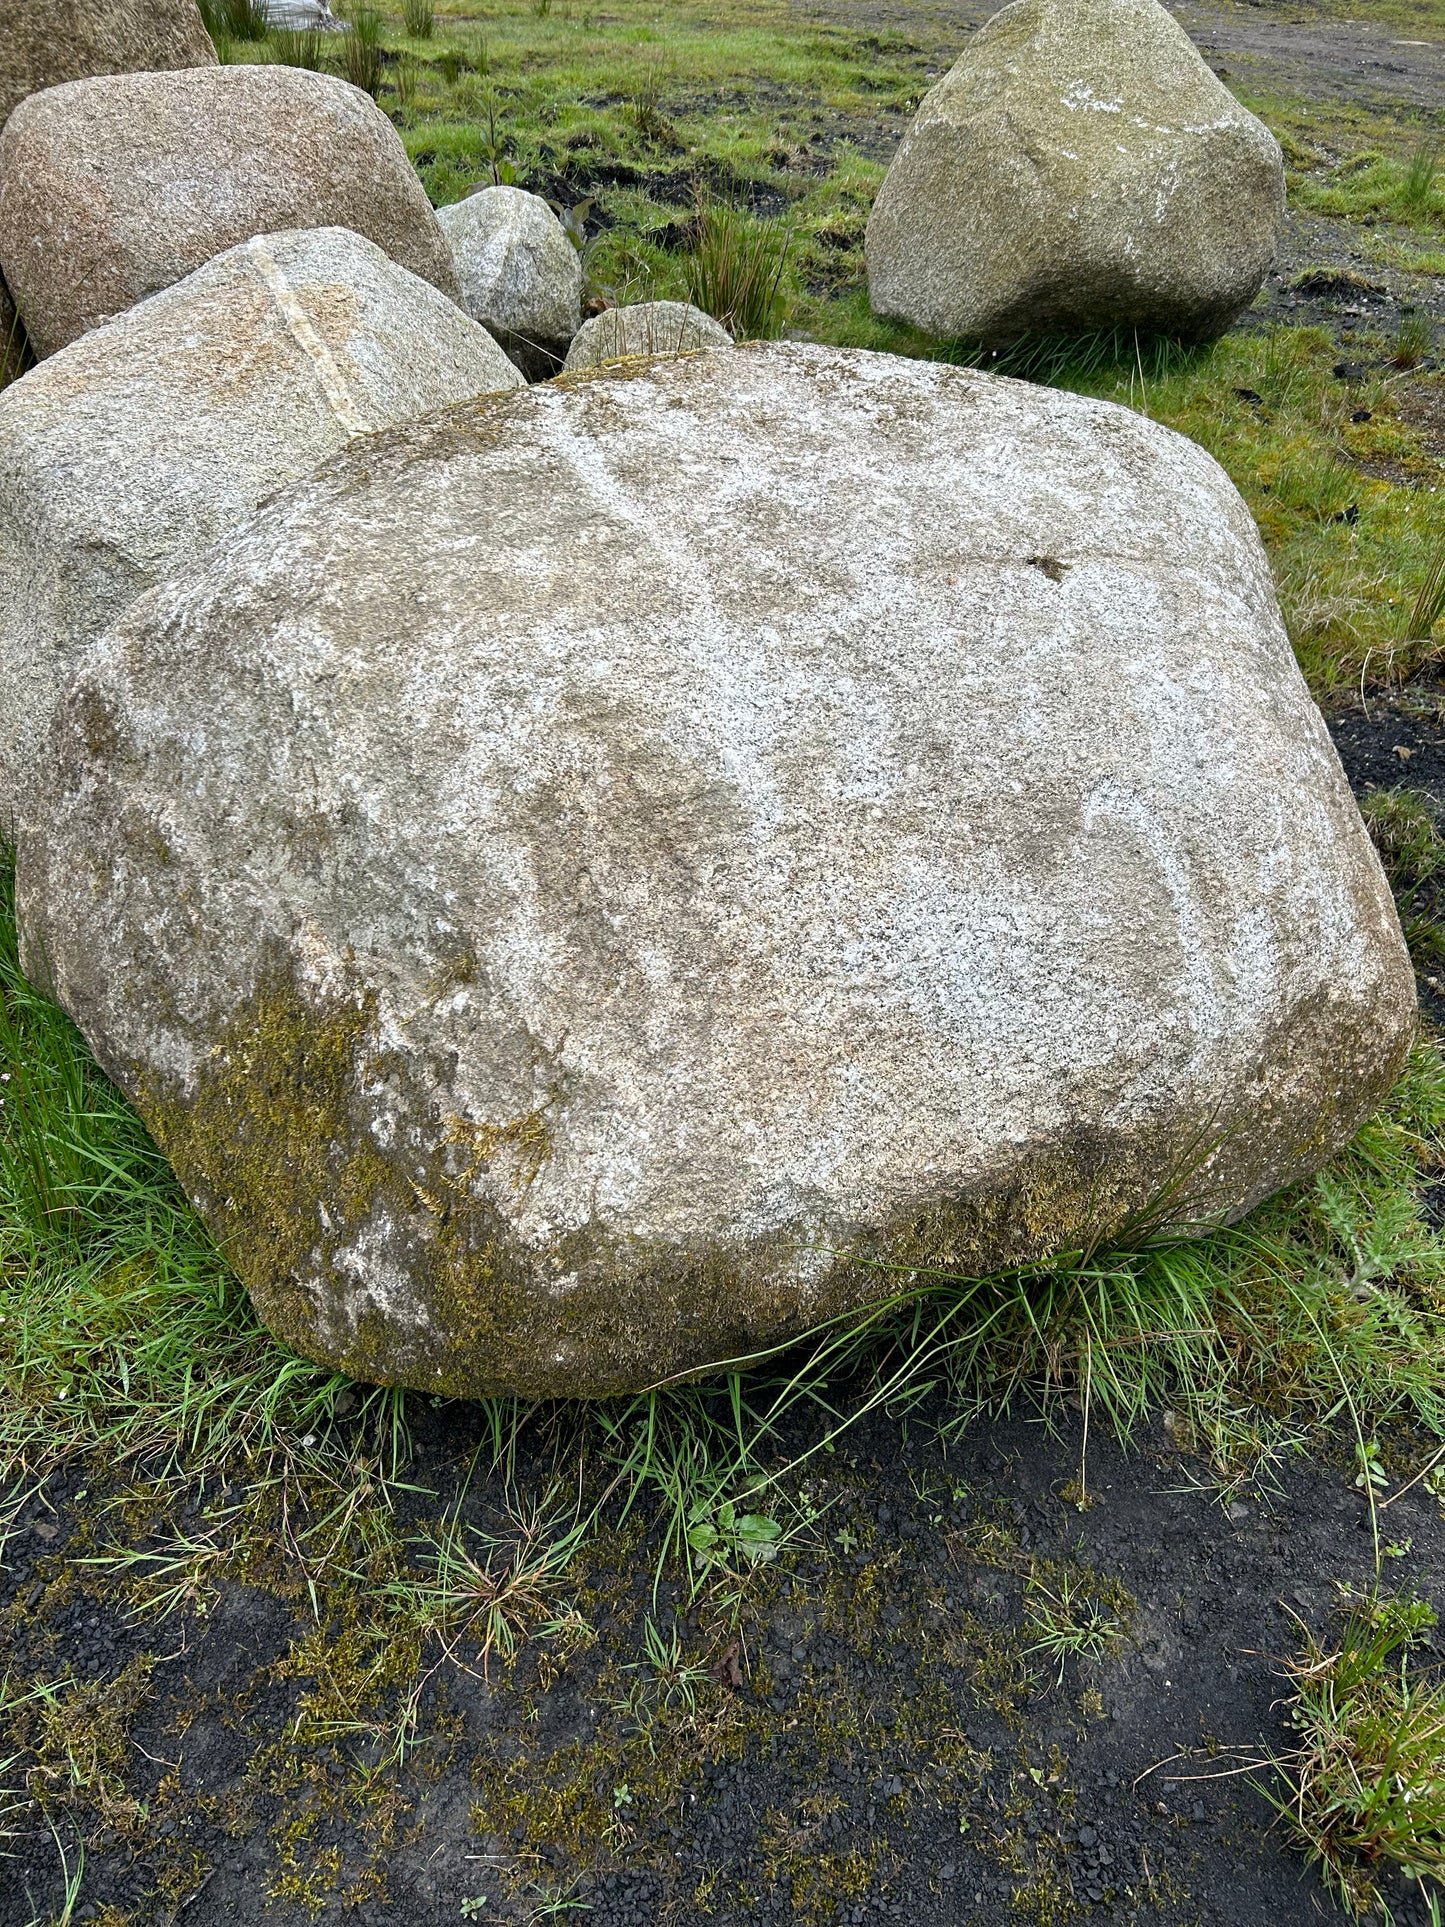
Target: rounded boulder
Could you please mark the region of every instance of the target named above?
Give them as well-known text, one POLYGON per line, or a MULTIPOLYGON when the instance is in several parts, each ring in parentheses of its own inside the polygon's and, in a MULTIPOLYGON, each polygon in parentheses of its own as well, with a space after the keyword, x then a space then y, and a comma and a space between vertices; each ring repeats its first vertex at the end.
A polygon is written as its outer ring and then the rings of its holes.
POLYGON ((345 227, 374 242, 398 263, 456 300, 458 292, 444 236, 394 127, 369 95, 332 76, 280 65, 228 65, 174 73, 125 74, 77 81, 33 96, 15 111, 0 137, 0 262, 37 354, 48 355, 247 238, 288 228, 345 227))
POLYGON ((21 835, 17 881, 25 952, 135 1103, 271 1325, 301 1351, 360 1376, 456 1393, 604 1394, 707 1368, 889 1295, 919 1266, 968 1276, 1106 1242, 1142 1222, 1187 1230, 1229 1219, 1327 1159, 1390 1089, 1414 1033, 1414 981, 1387 883, 1283 630, 1259 534, 1225 473, 1195 444, 1118 406, 954 367, 799 344, 755 344, 500 394, 354 444, 133 606, 92 654, 59 711, 45 829, 21 835))
POLYGON ((556 374, 581 323, 582 267, 580 257, 552 208, 539 196, 501 184, 484 189, 438 211, 438 218, 447 237, 466 310, 491 332, 531 381, 556 374))
POLYGON ((1140 327, 1192 338, 1216 335, 1254 299, 1276 255, 1285 213, 1284 164, 1275 138, 1219 82, 1182 29, 1156 0, 1016 0, 978 30, 953 68, 925 97, 878 193, 865 236, 868 282, 874 312, 903 320, 938 337, 991 338, 1140 327))
POLYGON ((732 336, 712 317, 691 304, 672 301, 659 301, 609 308, 585 321, 574 339, 564 362, 564 372, 575 372, 621 358, 643 355, 676 354, 733 346, 732 336))

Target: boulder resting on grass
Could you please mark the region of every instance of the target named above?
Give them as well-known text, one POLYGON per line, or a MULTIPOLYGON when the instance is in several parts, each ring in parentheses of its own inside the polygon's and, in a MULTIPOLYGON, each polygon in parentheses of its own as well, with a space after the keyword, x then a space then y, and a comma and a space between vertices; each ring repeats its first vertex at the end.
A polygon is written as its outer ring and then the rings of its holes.
POLYGON ((608 308, 584 322, 572 342, 564 363, 564 372, 574 372, 620 358, 640 355, 673 354, 733 346, 732 337, 714 318, 687 302, 657 301, 608 308))
POLYGON ((872 308, 940 337, 996 339, 1116 328, 1157 330, 1189 338, 1216 335, 1253 300, 1274 260, 1286 210, 1282 156, 1273 135, 1229 93, 1158 0, 1016 0, 975 32, 955 66, 926 94, 878 193, 867 227, 866 258, 872 308))
POLYGON ((1414 1031, 1414 981, 1388 886, 1284 632, 1259 535, 1227 476, 1199 446, 1118 406, 959 368, 819 346, 756 344, 500 394, 352 445, 132 607, 93 653, 58 713, 45 828, 21 835, 18 887, 25 952, 137 1105, 273 1327, 301 1351, 363 1377, 456 1393, 605 1394, 710 1366, 887 1295, 919 1264, 972 1275, 1112 1238, 1142 1220, 1185 1228, 1229 1218, 1327 1159, 1392 1087, 1414 1031))
POLYGON ((127 74, 77 81, 32 97, 16 109, 0 138, 0 262, 37 354, 44 357, 251 236, 292 228, 345 227, 376 243, 395 261, 456 299, 459 294, 444 236, 393 125, 369 96, 335 77, 281 65, 229 65, 174 73, 127 74))
POLYGON ((275 489, 306 474, 346 441, 484 391, 521 386, 521 376, 489 335, 430 284, 398 266, 370 241, 334 227, 254 237, 43 362, 17 386, 0 392, 0 832, 35 809, 51 712, 90 644, 127 604, 171 569, 192 560, 275 489))
POLYGON ((556 373, 581 323, 582 267, 580 257, 552 208, 539 196, 507 185, 486 188, 437 211, 449 245, 466 310, 490 331, 531 381, 556 373))

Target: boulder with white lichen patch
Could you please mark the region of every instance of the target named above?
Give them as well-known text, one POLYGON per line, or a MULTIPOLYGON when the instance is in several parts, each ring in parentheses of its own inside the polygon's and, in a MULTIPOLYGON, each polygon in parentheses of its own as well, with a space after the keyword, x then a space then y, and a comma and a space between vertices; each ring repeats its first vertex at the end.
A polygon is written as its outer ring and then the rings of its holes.
POLYGON ((608 1393, 729 1358, 892 1292, 902 1265, 977 1273, 1108 1239, 1141 1219, 1184 1228, 1228 1218, 1327 1159, 1390 1088, 1414 1031, 1414 982, 1387 884, 1283 630, 1260 538, 1228 478, 1197 445, 1121 407, 962 369, 851 351, 776 344, 643 363, 490 398, 353 445, 133 607, 92 655, 57 716, 47 826, 21 838, 18 883, 26 951, 144 1116, 272 1325, 302 1351, 364 1377, 458 1392, 608 1393))

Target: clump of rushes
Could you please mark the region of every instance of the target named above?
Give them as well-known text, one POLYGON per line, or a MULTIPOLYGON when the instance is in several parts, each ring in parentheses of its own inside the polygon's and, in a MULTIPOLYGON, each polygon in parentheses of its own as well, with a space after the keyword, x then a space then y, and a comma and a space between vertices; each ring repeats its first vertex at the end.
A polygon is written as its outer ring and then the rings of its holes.
POLYGON ((1393 361, 1396 368, 1406 371, 1417 367, 1433 354, 1436 343, 1435 324, 1428 315, 1414 314, 1402 317, 1396 337, 1393 361))
POLYGON ((276 29, 270 35, 270 45, 275 63, 321 72, 324 65, 323 36, 315 29, 292 30, 276 29))
POLYGON ((1433 544, 1413 603, 1406 614, 1404 626, 1409 640, 1427 640, 1445 612, 1445 537, 1441 537, 1433 544))
POLYGON ((1440 164, 1441 149, 1439 140, 1431 135, 1422 141, 1411 158, 1399 191, 1399 203, 1406 214, 1415 218, 1431 210, 1435 199, 1435 183, 1440 164))
POLYGON ((351 29, 341 42, 340 56, 343 78, 375 98, 379 92, 385 66, 385 59, 381 39, 383 24, 379 13, 369 8, 361 8, 352 16, 351 29))
POLYGON ((785 279, 792 238, 788 231, 754 217, 749 211, 698 191, 694 243, 685 263, 687 294, 692 303, 718 320, 737 339, 769 339, 781 334, 789 307, 785 279))
POLYGON ((1347 1599, 1345 1624, 1337 1642, 1323 1642, 1309 1633, 1301 1653, 1284 1666, 1291 1689, 1288 1722, 1299 1736, 1298 1744, 1273 1762, 1279 1782, 1263 1790, 1326 1879, 1358 1917, 1381 1905, 1379 1877, 1398 1872, 1415 1881, 1434 1919, 1445 1887, 1445 1692, 1437 1676, 1412 1663, 1413 1651, 1436 1622, 1435 1612, 1421 1600, 1376 1595, 1347 1599))
POLYGON ((434 13, 432 0, 403 0, 403 20, 407 34, 413 38, 430 39, 434 30, 434 13))
POLYGON ((267 38, 269 30, 263 0, 201 0, 201 11, 204 24, 213 41, 222 40, 257 42, 267 38))

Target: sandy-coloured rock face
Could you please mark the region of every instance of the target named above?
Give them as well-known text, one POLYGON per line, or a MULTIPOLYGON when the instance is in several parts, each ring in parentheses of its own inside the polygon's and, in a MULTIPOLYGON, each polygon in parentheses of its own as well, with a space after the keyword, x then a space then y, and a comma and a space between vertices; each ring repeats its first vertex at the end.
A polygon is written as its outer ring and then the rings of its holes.
POLYGON ((1255 297, 1275 256, 1286 205, 1282 159, 1275 138, 1223 86, 1158 0, 1017 0, 979 29, 952 70, 926 95, 879 192, 867 229, 866 252, 872 308, 940 336, 996 338, 1123 326, 1202 337, 1218 332, 1255 297))
POLYGON ((1145 1212, 1173 1222, 1234 1214, 1328 1156, 1391 1086, 1414 1028, 1414 984, 1388 887, 1282 628, 1259 535, 1227 477, 1197 445, 1120 407, 965 370, 854 351, 774 344, 640 363, 492 398, 354 445, 132 608, 93 654, 57 718, 58 785, 43 832, 21 838, 18 881, 27 951, 146 1118, 273 1325, 304 1351, 362 1375, 462 1392, 599 1393, 729 1357, 897 1287, 871 1260, 978 1271, 1107 1238, 1145 1212))
POLYGON ((214 65, 217 57, 195 0, 6 0, 0 25, 0 128, 18 103, 31 94, 81 77, 122 72, 167 70, 214 65))
POLYGON ((733 339, 715 319, 691 304, 672 301, 658 301, 610 308, 586 321, 574 339, 564 362, 564 372, 574 372, 627 356, 679 353, 730 347, 733 339))
POLYGON ((541 379, 557 371, 581 322, 582 265, 578 253, 550 206, 540 197, 509 186, 493 186, 438 211, 438 217, 450 245, 466 311, 492 332, 530 379, 541 379))
POLYGON ((522 378, 489 335, 435 288, 398 266, 373 244, 341 228, 254 237, 42 363, 16 387, 0 392, 0 829, 34 809, 51 712, 88 646, 134 597, 174 567, 191 561, 273 490, 306 474, 348 440, 488 390, 520 387, 522 378))
POLYGON ((369 96, 333 76, 276 65, 230 65, 178 73, 130 74, 78 81, 31 97, 12 116, 0 138, 0 262, 38 355, 46 356, 247 238, 288 228, 346 227, 375 242, 396 261, 455 299, 458 293, 446 241, 392 124, 369 96))

